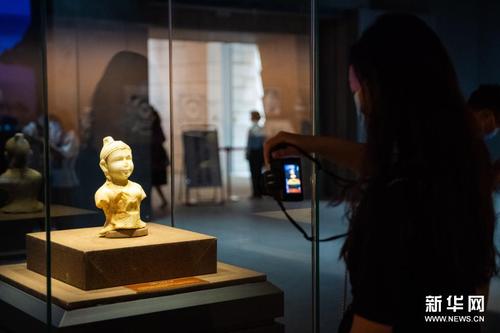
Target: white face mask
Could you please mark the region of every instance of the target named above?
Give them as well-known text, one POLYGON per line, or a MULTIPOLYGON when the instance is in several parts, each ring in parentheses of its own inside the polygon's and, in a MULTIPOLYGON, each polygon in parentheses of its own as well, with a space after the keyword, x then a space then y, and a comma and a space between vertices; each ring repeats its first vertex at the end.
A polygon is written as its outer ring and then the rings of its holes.
POLYGON ((361 106, 360 93, 360 89, 353 93, 355 94, 353 95, 356 111, 356 112, 359 118, 361 114, 362 116, 361 106))
POLYGON ((360 142, 366 142, 366 130, 365 117, 362 111, 361 101, 360 96, 360 90, 359 90, 355 92, 354 93, 353 97, 356 110, 358 135, 357 135, 359 143, 360 142))

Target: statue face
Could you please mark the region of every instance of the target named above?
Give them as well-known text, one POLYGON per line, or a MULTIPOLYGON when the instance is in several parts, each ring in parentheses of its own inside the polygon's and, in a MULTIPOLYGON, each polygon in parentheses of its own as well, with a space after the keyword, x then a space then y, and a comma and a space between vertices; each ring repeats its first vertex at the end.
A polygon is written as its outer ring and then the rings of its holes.
POLYGON ((126 181, 132 173, 134 168, 131 150, 127 149, 120 149, 111 153, 107 158, 107 170, 110 177, 112 181, 126 181))

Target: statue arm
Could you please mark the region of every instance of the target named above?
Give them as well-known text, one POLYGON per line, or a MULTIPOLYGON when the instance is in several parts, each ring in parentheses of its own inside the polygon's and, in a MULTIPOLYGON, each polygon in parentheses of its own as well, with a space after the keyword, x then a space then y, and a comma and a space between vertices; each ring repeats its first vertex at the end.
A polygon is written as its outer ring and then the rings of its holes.
POLYGON ((106 190, 105 190, 101 187, 95 194, 95 201, 96 207, 102 209, 106 212, 108 207, 109 207, 110 199, 108 194, 106 190))
POLYGON ((145 192, 142 187, 141 185, 140 187, 140 199, 141 201, 147 197, 146 193, 145 192))

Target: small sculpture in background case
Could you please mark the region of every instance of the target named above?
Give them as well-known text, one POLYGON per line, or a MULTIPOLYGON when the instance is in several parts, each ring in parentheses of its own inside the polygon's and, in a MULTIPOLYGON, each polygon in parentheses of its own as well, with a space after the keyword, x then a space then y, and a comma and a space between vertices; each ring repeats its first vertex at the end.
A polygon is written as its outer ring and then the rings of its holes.
POLYGON ((42 202, 38 201, 38 196, 42 182, 42 175, 37 171, 27 167, 28 158, 31 152, 31 146, 22 133, 18 133, 6 142, 5 149, 6 156, 9 163, 9 167, 4 173, 0 175, 0 188, 7 192, 8 198, 7 204, 0 208, 1 211, 7 213, 30 213, 42 211, 44 206, 42 202))
POLYGON ((114 238, 123 237, 134 237, 147 235, 148 231, 146 227, 146 223, 141 220, 140 215, 140 209, 141 201, 147 196, 140 185, 128 179, 134 170, 131 148, 125 143, 108 136, 103 139, 103 145, 100 155, 100 166, 106 178, 106 182, 95 192, 95 202, 97 207, 103 210, 106 218, 105 224, 103 228, 98 234, 102 237, 114 238))

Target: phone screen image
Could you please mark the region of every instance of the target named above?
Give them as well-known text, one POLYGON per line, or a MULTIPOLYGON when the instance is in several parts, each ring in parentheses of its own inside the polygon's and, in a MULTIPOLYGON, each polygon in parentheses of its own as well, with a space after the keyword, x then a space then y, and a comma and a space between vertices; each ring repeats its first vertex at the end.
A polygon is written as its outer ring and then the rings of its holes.
POLYGON ((283 165, 285 177, 285 194, 301 194, 302 192, 301 180, 300 173, 300 169, 298 164, 286 163, 283 165))

